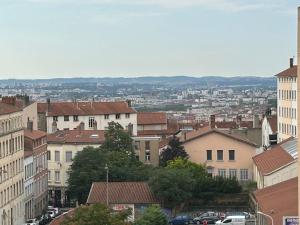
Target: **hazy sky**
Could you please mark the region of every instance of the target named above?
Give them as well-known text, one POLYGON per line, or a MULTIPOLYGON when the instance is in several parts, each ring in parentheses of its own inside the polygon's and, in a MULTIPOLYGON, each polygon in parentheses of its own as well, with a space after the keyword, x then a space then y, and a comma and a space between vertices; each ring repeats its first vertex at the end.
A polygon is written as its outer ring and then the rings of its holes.
POLYGON ((272 75, 288 67, 288 57, 296 56, 297 8, 300 0, 0 0, 0 79, 13 78, 41 78, 87 76, 132 76, 155 75, 189 75, 193 76, 214 75, 232 76, 237 75, 272 75))

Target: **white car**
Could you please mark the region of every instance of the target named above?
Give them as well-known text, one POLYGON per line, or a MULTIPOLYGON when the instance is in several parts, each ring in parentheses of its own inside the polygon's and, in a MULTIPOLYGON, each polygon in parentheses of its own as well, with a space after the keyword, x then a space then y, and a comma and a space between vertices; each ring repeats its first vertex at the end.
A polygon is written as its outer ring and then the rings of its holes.
POLYGON ((245 216, 227 216, 224 220, 220 220, 216 222, 216 225, 245 225, 245 216))
POLYGON ((59 209, 57 207, 49 206, 48 207, 49 212, 50 211, 54 211, 55 213, 56 216, 59 212, 59 209))
POLYGON ((54 210, 48 210, 48 214, 49 214, 51 218, 54 218, 56 215, 54 210))

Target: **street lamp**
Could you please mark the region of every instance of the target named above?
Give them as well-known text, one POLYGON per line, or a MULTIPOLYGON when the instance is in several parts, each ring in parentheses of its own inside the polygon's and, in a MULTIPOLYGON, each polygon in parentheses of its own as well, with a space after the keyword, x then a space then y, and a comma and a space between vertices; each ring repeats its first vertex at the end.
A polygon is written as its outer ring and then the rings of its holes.
POLYGON ((108 191, 108 177, 109 169, 107 164, 105 165, 106 175, 106 205, 109 206, 108 191))
POLYGON ((257 211, 257 214, 260 214, 265 216, 271 219, 272 224, 270 225, 274 225, 274 222, 272 216, 269 215, 260 211, 257 211))

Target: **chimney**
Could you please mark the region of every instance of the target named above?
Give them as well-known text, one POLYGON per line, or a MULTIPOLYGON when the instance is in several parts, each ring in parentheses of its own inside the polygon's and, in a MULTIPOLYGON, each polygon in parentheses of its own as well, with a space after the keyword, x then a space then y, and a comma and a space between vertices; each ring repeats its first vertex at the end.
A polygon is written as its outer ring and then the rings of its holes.
POLYGON ((132 106, 131 101, 132 100, 126 100, 128 107, 131 107, 132 106))
POLYGON ((50 102, 51 104, 50 98, 47 98, 47 111, 50 112, 50 102))
POLYGON ((30 121, 28 117, 27 125, 27 129, 31 132, 33 131, 33 121, 30 121))
POLYGON ((293 60, 294 62, 294 58, 290 58, 290 67, 291 69, 294 65, 293 60))
POLYGON ((212 129, 216 128, 215 119, 215 115, 210 115, 210 122, 209 120, 210 124, 211 129, 212 129))
POLYGON ((53 121, 52 124, 52 133, 55 133, 57 130, 57 125, 56 121, 53 121))
POLYGON ((257 114, 253 116, 253 128, 259 128, 259 114, 258 116, 257 114))

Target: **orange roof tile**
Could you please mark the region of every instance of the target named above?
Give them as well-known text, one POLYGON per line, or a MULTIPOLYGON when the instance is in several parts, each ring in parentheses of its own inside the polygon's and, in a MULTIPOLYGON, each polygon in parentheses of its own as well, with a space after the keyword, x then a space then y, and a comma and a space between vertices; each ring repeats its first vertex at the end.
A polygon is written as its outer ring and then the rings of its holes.
MULTIPOLYGON (((298 178, 294 178, 268 187, 255 191, 254 195, 261 211, 264 213, 271 215, 274 221, 274 225, 281 225, 282 223, 283 216, 298 216, 298 178)), ((271 221, 268 222, 271 225, 271 221)))
POLYGON ((48 134, 47 137, 47 142, 48 144, 55 143, 61 143, 61 144, 65 143, 74 144, 101 144, 103 143, 105 139, 104 132, 103 130, 61 130, 63 131, 58 131, 52 134, 48 134))
MULTIPOLYGON (((136 113, 136 111, 132 108, 128 106, 127 102, 52 102, 54 103, 50 103, 50 107, 49 109, 48 116, 52 116, 75 115, 102 115, 106 114, 129 113, 136 113)), ((38 111, 39 113, 43 113, 47 112, 48 108, 48 107, 47 103, 38 103, 38 111)))
POLYGON ((48 133, 38 130, 31 130, 33 131, 28 130, 24 130, 24 137, 26 137, 30 139, 35 140, 46 136, 47 134, 48 133))
MULTIPOLYGON (((147 204, 158 203, 158 201, 155 197, 153 193, 151 192, 150 188, 146 182, 109 182, 108 186, 109 194, 108 192, 109 199, 109 203, 122 204, 143 204, 141 203, 147 204)), ((87 201, 88 204, 102 203, 106 203, 106 182, 94 182, 91 187, 89 195, 87 201)))
POLYGON ((283 71, 276 75, 278 77, 297 77, 297 66, 292 66, 294 67, 291 67, 283 71))
POLYGON ((294 158, 281 147, 279 143, 269 150, 265 151, 264 152, 253 157, 253 160, 259 171, 261 173, 265 175, 295 160, 294 159, 294 158))
POLYGON ((8 104, 7 104, 0 102, 0 115, 4 115, 13 113, 18 112, 23 110, 15 106, 8 104))
POLYGON ((271 116, 267 116, 268 123, 269 123, 271 128, 274 134, 275 133, 277 132, 277 115, 273 115, 271 116))
POLYGON ((161 124, 167 124, 167 117, 166 113, 162 112, 139 112, 137 115, 137 124, 140 125, 144 125, 161 124))

